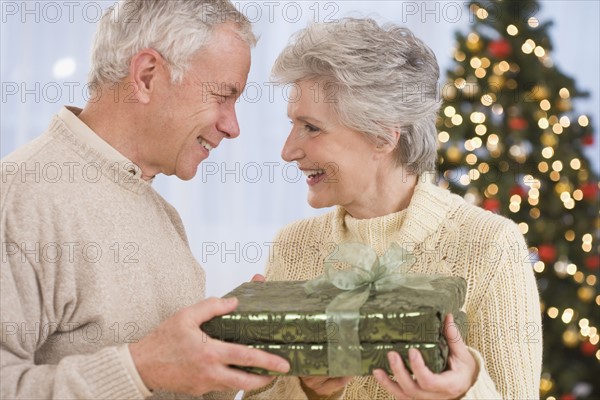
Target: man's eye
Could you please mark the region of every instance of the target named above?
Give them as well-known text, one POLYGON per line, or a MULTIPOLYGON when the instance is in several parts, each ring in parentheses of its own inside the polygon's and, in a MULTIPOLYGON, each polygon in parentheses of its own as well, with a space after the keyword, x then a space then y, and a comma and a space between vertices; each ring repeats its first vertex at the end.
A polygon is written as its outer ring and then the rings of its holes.
POLYGON ((308 132, 313 133, 315 133, 320 131, 320 129, 314 126, 309 124, 305 124, 305 128, 308 132))

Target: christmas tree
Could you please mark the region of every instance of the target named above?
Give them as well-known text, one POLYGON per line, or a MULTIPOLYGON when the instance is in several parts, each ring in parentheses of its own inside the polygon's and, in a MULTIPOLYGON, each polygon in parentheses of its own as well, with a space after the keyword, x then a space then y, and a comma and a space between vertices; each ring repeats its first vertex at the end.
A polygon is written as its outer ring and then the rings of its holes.
POLYGON ((600 399, 600 353, 598 349, 600 322, 599 311, 600 299, 597 290, 599 216, 598 211, 598 176, 584 155, 583 147, 593 143, 592 124, 588 117, 575 112, 571 99, 588 95, 576 87, 574 80, 562 73, 552 61, 552 47, 548 32, 552 22, 543 22, 531 15, 540 8, 536 1, 473 1, 469 6, 474 18, 469 34, 456 33, 457 44, 454 54, 455 63, 441 92, 444 100, 438 121, 439 139, 439 169, 442 182, 471 202, 515 220, 529 244, 540 291, 544 344, 544 358, 540 394, 542 399, 600 399))

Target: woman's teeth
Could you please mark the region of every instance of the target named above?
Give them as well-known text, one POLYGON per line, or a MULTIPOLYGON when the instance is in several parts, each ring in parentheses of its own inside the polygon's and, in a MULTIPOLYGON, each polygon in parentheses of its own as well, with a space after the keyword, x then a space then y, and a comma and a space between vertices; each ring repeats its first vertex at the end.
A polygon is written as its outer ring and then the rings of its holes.
POLYGON ((203 139, 202 138, 198 138, 198 142, 209 152, 214 148, 207 142, 203 139))
POLYGON ((306 176, 310 178, 315 176, 318 175, 325 173, 325 170, 321 169, 316 169, 318 170, 304 170, 303 172, 306 176))

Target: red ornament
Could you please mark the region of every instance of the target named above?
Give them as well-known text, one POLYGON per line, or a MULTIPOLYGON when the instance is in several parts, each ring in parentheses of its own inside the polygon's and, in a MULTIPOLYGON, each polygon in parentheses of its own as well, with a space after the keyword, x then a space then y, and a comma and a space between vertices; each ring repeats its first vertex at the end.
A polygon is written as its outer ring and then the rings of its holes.
POLYGON ((526 196, 527 194, 527 193, 524 188, 520 185, 514 185, 510 190, 510 195, 518 195, 522 198, 526 196))
POLYGON ((576 396, 570 393, 568 393, 561 396, 560 396, 559 400, 576 400, 576 396))
POLYGON ((594 136, 591 134, 587 134, 582 137, 582 144, 588 146, 593 144, 594 142, 594 136))
POLYGON ((500 203, 498 199, 492 198, 487 198, 483 200, 482 205, 483 208, 492 212, 497 213, 500 211, 500 203))
POLYGON ((512 54, 512 47, 510 43, 505 39, 501 39, 490 42, 488 45, 488 52, 494 57, 500 59, 504 59, 512 54))
POLYGON ((538 253, 540 260, 546 263, 550 263, 554 261, 556 259, 557 253, 555 246, 551 244, 542 244, 538 246, 538 253))
POLYGON ((597 270, 600 266, 600 256, 596 255, 592 255, 592 256, 586 258, 585 260, 585 264, 588 269, 593 270, 597 270))
POLYGON ((523 130, 527 128, 528 127, 528 123, 527 122, 524 118, 520 117, 516 117, 509 119, 508 124, 508 125, 511 130, 523 130))
POLYGON ((583 354, 587 356, 592 356, 596 353, 597 347, 588 340, 586 340, 581 344, 580 349, 583 354))
POLYGON ((594 200, 597 198, 598 190, 598 185, 595 183, 591 182, 587 182, 579 187, 579 188, 582 192, 583 198, 587 200, 594 200))

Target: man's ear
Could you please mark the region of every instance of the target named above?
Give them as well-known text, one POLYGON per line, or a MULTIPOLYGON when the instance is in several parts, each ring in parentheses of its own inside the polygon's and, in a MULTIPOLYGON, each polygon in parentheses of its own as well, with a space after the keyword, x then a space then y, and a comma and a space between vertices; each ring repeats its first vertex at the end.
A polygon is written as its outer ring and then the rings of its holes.
POLYGON ((132 57, 129 68, 130 81, 134 86, 133 96, 142 104, 147 104, 150 100, 151 95, 155 88, 159 75, 169 72, 164 70, 165 62, 161 55, 156 51, 152 49, 142 49, 132 57))

